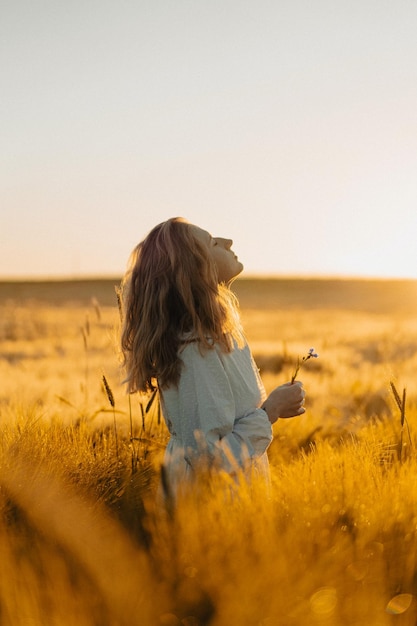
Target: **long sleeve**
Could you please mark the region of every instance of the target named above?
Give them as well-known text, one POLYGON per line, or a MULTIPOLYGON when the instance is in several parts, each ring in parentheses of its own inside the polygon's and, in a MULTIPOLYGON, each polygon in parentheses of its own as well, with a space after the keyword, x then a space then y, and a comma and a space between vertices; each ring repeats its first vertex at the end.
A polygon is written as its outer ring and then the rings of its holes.
POLYGON ((187 345, 182 354, 183 366, 178 388, 163 392, 163 400, 175 437, 181 441, 186 462, 192 466, 205 453, 227 471, 243 467, 251 460, 255 460, 264 454, 272 439, 272 428, 265 411, 259 408, 264 396, 264 391, 248 348, 241 350, 237 349, 230 353, 223 353, 217 346, 201 354, 197 343, 187 345))

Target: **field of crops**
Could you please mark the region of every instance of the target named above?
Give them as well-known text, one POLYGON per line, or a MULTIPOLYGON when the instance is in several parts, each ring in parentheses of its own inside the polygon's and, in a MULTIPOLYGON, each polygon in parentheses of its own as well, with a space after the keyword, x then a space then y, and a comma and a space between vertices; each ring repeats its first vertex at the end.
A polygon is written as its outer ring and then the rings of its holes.
POLYGON ((226 477, 213 477, 169 515, 157 503, 160 461, 168 437, 156 403, 146 412, 147 399, 124 394, 117 346, 119 317, 114 287, 118 280, 29 283, 0 283, 0 626, 306 626, 415 626, 417 620, 417 285, 415 281, 240 280, 235 283, 245 330, 267 390, 290 379, 298 358, 314 347, 320 358, 308 361, 298 374, 307 391, 305 416, 277 422, 270 451, 272 490, 263 485, 243 486, 234 498, 225 497, 226 477))

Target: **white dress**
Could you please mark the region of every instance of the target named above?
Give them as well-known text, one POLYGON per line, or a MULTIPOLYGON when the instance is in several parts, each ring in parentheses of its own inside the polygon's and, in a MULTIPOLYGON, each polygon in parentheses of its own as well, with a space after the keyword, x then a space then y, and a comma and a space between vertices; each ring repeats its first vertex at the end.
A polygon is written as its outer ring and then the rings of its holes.
POLYGON ((258 370, 247 344, 242 348, 235 347, 231 353, 224 352, 217 343, 210 349, 201 352, 198 341, 186 343, 180 354, 183 363, 179 384, 160 391, 163 413, 171 437, 164 456, 165 475, 171 495, 177 495, 180 488, 192 481, 197 466, 204 458, 232 475, 238 470, 260 473, 268 480, 269 476, 269 465, 266 451, 272 440, 272 428, 266 412, 260 407, 266 395, 258 370))

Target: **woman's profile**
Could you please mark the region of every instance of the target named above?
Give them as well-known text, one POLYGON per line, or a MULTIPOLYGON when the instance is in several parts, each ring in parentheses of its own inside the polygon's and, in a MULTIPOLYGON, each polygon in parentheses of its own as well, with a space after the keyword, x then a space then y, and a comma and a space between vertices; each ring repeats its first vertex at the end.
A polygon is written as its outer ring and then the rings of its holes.
POLYGON ((218 468, 231 474, 241 471, 250 473, 254 469, 268 476, 269 469, 267 450, 272 440, 272 425, 279 419, 304 414, 304 390, 301 382, 287 383, 276 388, 267 396, 241 327, 236 298, 229 287, 244 267, 232 250, 232 240, 213 236, 182 218, 172 218, 156 226, 134 250, 122 285, 123 319, 121 342, 129 392, 149 392, 158 387, 164 417, 170 436, 164 459, 164 473, 167 482, 166 489, 174 496, 193 481, 200 468, 218 468))

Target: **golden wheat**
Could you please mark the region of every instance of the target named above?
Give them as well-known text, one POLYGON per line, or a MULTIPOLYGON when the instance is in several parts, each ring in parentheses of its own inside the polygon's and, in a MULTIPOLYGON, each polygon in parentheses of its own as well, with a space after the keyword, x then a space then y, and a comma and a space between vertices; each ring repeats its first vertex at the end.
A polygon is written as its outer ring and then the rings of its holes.
POLYGON ((311 625, 369 626, 414 626, 417 620, 417 492, 415 488, 417 415, 415 376, 417 364, 417 320, 396 306, 377 311, 373 300, 361 310, 319 307, 319 299, 330 300, 321 289, 317 302, 309 289, 301 308, 274 309, 259 286, 244 287, 242 315, 246 331, 268 389, 290 379, 298 358, 313 344, 321 357, 305 365, 299 375, 307 388, 306 414, 298 419, 277 421, 270 453, 273 483, 269 492, 262 483, 242 484, 231 499, 225 495, 230 487, 227 476, 207 477, 199 490, 187 495, 170 516, 158 502, 161 457, 168 437, 156 401, 124 394, 114 335, 119 323, 117 305, 99 305, 97 300, 63 306, 40 304, 29 307, 12 301, 0 305, 0 419, 2 425, 0 447, 0 547, 2 558, 0 581, 0 619, 2 626, 74 625, 215 626, 292 626, 311 625))

